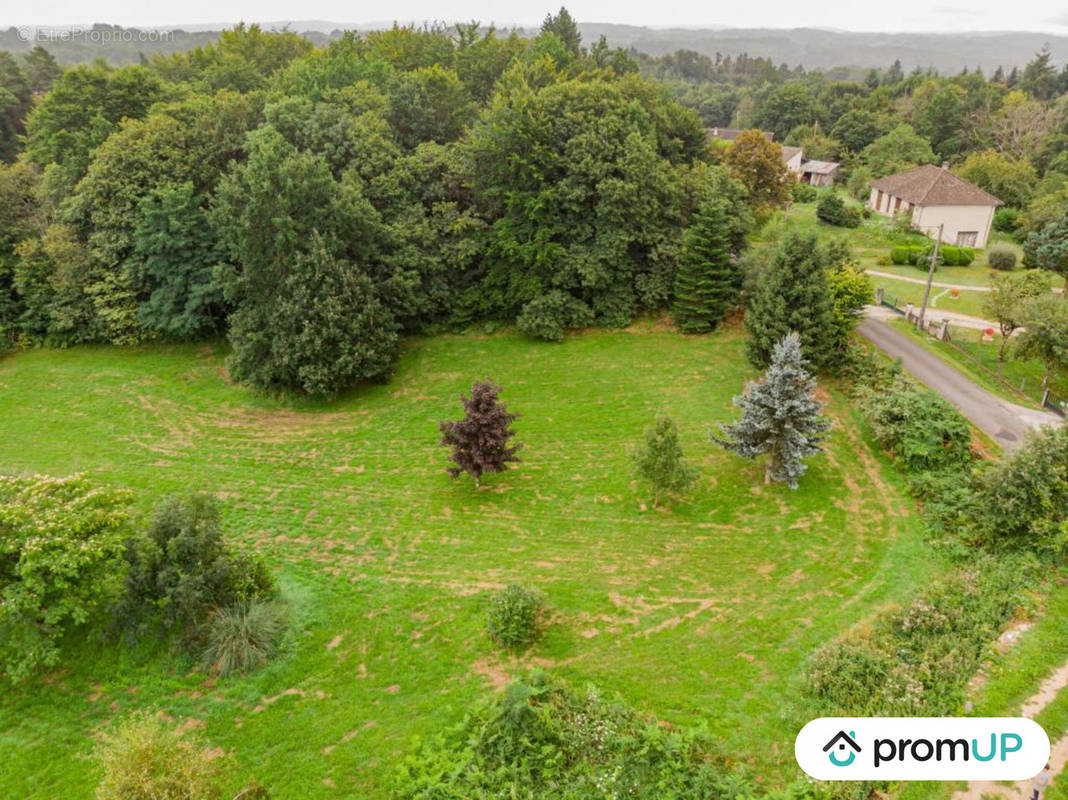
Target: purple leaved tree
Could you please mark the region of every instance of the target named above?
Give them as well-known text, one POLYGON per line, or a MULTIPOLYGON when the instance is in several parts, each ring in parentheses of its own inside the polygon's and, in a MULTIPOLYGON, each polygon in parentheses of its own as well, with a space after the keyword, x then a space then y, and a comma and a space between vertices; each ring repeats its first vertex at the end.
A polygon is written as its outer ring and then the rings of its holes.
POLYGON ((505 471, 508 463, 520 461, 515 455, 521 445, 509 443, 515 433, 510 429, 511 423, 520 415, 509 413, 497 397, 502 388, 487 380, 473 383, 470 398, 460 395, 466 415, 461 420, 440 422, 439 426, 442 436, 441 444, 451 448, 451 460, 456 464, 447 470, 454 479, 465 472, 473 476, 476 487, 481 485, 482 474, 505 471))

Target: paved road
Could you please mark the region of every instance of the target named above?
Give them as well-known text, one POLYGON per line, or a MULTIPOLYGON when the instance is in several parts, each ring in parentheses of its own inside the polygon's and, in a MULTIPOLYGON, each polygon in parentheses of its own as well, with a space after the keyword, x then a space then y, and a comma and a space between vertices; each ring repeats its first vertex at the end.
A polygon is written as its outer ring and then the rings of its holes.
POLYGON ((1016 405, 993 395, 916 343, 878 319, 865 319, 858 327, 858 332, 893 358, 901 358, 904 369, 920 382, 936 391, 957 408, 976 426, 998 443, 1005 452, 1011 452, 1018 446, 1030 429, 1049 424, 1059 424, 1061 420, 1054 414, 1016 405))

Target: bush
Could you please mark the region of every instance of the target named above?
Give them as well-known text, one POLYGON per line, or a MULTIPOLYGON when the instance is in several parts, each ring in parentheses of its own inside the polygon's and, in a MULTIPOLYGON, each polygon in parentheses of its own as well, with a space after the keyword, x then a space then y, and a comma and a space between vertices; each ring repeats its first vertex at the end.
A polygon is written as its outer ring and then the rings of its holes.
MULTIPOLYGON (((718 754, 714 740, 705 732, 660 725, 616 699, 603 697, 594 686, 578 691, 539 672, 474 705, 462 722, 427 740, 398 770, 397 793, 401 800, 466 800, 470 798, 538 798, 544 800, 615 797, 649 800, 668 798, 747 798, 760 796, 756 782, 743 772, 730 771, 718 754)), ((813 795, 796 785, 774 796, 799 800, 813 795)))
POLYGON ((963 416, 933 391, 918 388, 902 378, 898 378, 891 386, 872 390, 864 394, 861 403, 878 442, 896 457, 905 471, 914 474, 947 470, 963 470, 972 460, 970 445, 971 435, 969 424, 963 416))
POLYGON ((57 479, 45 476, 8 477, 0 475, 0 669, 13 681, 60 662, 60 642, 65 634, 91 621, 105 609, 114 589, 118 589, 122 548, 128 522, 129 493, 102 488, 80 475, 57 479))
POLYGON ((267 663, 277 647, 286 626, 284 613, 277 603, 258 600, 221 609, 212 616, 205 634, 206 643, 202 658, 205 667, 220 675, 253 670, 267 663))
POLYGON ((1015 232, 1020 222, 1020 213, 1018 209, 1011 207, 999 207, 994 213, 992 227, 997 231, 1011 234, 1015 232))
POLYGON ((487 628, 492 639, 507 648, 515 650, 522 650, 534 643, 540 636, 545 609, 544 600, 540 592, 520 584, 511 584, 492 598, 487 616, 487 628))
POLYGON ((1038 551, 1062 555, 1068 547, 1068 428, 1060 426, 1043 428, 1033 432, 1011 456, 989 465, 979 474, 976 481, 978 493, 974 528, 976 538, 983 543, 1000 548, 1027 548, 1038 551))
POLYGON ((902 245, 891 247, 890 256, 891 262, 895 265, 905 265, 913 263, 913 247, 902 245))
POLYGON ((798 182, 791 186, 791 195, 794 202, 799 203, 810 203, 815 202, 818 196, 818 190, 808 183, 798 182))
POLYGON ((987 255, 987 264, 993 269, 1005 271, 1010 271, 1015 268, 1017 259, 1015 251, 1009 247, 1004 245, 995 245, 988 250, 987 255))
POLYGON ((847 208, 843 200, 835 192, 827 192, 818 201, 816 214, 818 219, 825 223, 841 227, 854 228, 860 225, 860 215, 855 209, 847 208))
POLYGON ((104 735, 94 754, 104 774, 96 790, 96 800, 219 800, 222 794, 219 782, 221 770, 217 761, 211 760, 195 738, 187 738, 161 721, 143 712, 137 712, 104 735))
POLYGON ((129 630, 137 630, 158 619, 164 629, 180 629, 188 641, 200 636, 202 626, 216 610, 273 595, 276 590, 274 581, 261 558, 255 555, 231 549, 223 539, 218 502, 207 494, 165 497, 154 509, 147 533, 130 539, 125 552, 129 567, 126 580, 126 594, 118 612, 119 625, 129 630))
MULTIPOLYGON (((940 262, 946 266, 966 266, 972 263, 974 259, 975 252, 972 248, 953 246, 955 245, 941 245, 939 249, 940 251, 940 262)), ((927 248, 927 253, 929 257, 931 248, 927 248)))
POLYGON ((551 290, 527 303, 523 308, 517 319, 517 325, 523 332, 532 337, 555 342, 562 341, 566 329, 582 327, 591 324, 594 320, 593 312, 586 304, 563 291, 551 290))
POLYGON ((979 666, 987 645, 1007 623, 1022 611, 1018 598, 1024 586, 1036 576, 1036 563, 1030 559, 998 559, 984 557, 947 577, 937 580, 907 607, 881 614, 865 631, 828 644, 817 650, 807 665, 802 684, 804 693, 818 702, 818 714, 852 716, 938 716, 960 712, 966 684, 979 666))

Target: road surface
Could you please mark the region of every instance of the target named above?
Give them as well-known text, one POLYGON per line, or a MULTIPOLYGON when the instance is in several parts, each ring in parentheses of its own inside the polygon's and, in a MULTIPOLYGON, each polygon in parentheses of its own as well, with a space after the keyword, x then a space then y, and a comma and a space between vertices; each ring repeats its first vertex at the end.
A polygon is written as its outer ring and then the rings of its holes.
POLYGON ((1017 448, 1029 430, 1045 425, 1058 424, 1062 421, 1054 414, 1013 404, 990 393, 909 338, 876 319, 865 319, 858 327, 858 332, 893 358, 901 358, 903 368, 917 380, 940 394, 976 426, 999 444, 1007 454, 1017 448))

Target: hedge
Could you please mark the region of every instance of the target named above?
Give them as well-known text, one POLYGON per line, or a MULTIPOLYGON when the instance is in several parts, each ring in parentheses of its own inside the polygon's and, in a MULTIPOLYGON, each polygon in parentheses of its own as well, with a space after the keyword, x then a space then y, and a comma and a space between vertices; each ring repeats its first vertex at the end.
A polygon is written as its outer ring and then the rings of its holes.
MULTIPOLYGON (((911 264, 917 266, 928 266, 933 247, 933 245, 929 245, 897 245, 890 249, 890 259, 893 264, 900 265, 911 264)), ((971 248, 948 245, 941 245, 939 249, 939 265, 950 266, 966 266, 972 263, 976 252, 971 248)))

